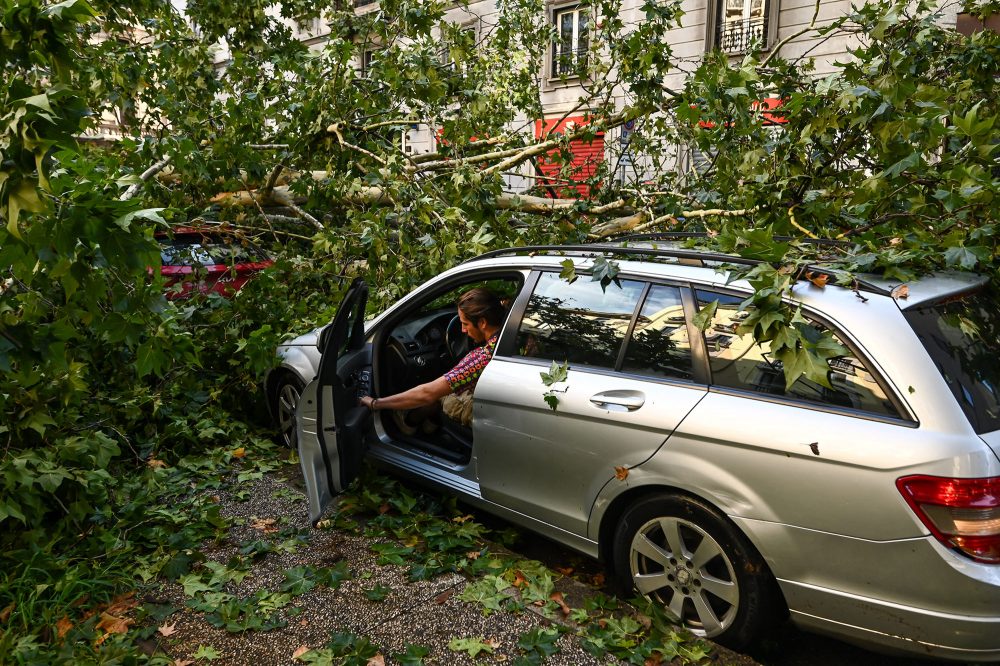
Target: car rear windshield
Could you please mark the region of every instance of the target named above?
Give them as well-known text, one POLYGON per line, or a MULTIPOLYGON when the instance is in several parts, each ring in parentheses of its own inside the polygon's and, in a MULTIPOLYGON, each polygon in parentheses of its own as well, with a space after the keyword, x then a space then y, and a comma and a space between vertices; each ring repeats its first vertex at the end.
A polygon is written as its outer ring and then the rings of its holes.
POLYGON ((1000 305, 992 291, 984 290, 963 298, 908 310, 904 314, 946 381, 977 433, 982 433, 1000 430, 1000 305))
POLYGON ((171 239, 160 239, 162 264, 166 266, 219 265, 228 265, 263 262, 271 259, 265 252, 248 245, 242 245, 236 240, 232 240, 222 237, 213 237, 202 235, 178 235, 171 239))

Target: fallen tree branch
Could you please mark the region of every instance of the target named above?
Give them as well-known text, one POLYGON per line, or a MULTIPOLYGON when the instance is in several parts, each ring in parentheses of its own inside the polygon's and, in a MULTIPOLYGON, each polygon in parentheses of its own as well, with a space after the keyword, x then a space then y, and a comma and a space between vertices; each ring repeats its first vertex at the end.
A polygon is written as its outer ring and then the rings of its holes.
POLYGON ((366 149, 349 142, 345 140, 341 132, 339 123, 334 123, 327 127, 327 132, 334 135, 339 145, 347 147, 363 154, 374 160, 384 167, 387 166, 387 162, 376 154, 366 149))
POLYGON ((741 217, 750 215, 757 211, 759 207, 746 209, 738 209, 734 210, 718 209, 688 210, 653 218, 646 211, 627 216, 612 219, 593 228, 589 237, 596 239, 605 238, 625 232, 636 232, 650 228, 672 219, 684 218, 727 217, 741 217))
POLYGON ((144 171, 139 177, 140 182, 132 184, 121 197, 121 201, 126 201, 131 199, 138 193, 142 186, 142 184, 163 170, 171 162, 171 156, 168 155, 155 163, 144 171))

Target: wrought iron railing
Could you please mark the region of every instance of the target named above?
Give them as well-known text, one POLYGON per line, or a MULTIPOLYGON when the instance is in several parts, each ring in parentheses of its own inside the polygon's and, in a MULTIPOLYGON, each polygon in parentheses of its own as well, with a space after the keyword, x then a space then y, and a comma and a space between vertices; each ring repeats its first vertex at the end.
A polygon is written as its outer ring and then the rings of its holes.
POLYGON ((763 44, 766 36, 767 24, 766 17, 722 22, 719 28, 717 42, 719 49, 727 53, 741 53, 746 51, 754 41, 759 41, 763 44))
POLYGON ((587 46, 579 49, 558 51, 554 53, 552 70, 554 76, 572 75, 577 74, 586 68, 588 51, 587 46))

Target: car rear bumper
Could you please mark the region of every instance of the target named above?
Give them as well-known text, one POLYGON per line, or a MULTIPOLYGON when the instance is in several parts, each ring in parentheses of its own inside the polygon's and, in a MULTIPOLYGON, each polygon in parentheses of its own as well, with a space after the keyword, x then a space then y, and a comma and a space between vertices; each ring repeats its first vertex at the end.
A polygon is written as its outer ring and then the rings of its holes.
POLYGON ((876 650, 969 661, 1000 661, 1000 566, 980 564, 951 551, 930 536, 886 541, 875 541, 761 521, 736 517, 732 518, 763 553, 782 590, 792 618, 796 625, 876 650))
POLYGON ((886 653, 915 655, 972 662, 1000 662, 1000 616, 986 617, 950 614, 893 604, 878 600, 784 580, 778 580, 789 606, 791 619, 797 626, 886 653))

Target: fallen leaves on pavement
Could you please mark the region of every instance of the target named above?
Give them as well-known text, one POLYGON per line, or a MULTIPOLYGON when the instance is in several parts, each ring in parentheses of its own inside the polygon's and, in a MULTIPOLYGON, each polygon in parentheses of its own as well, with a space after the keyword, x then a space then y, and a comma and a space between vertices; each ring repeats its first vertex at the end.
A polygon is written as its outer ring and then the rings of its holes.
POLYGON ((157 629, 158 633, 167 638, 177 632, 176 623, 168 624, 170 625, 165 624, 161 626, 157 629))
POLYGON ((562 592, 554 592, 550 595, 550 599, 556 603, 560 608, 564 616, 568 616, 571 612, 571 609, 565 601, 562 592))
POLYGON ((274 518, 263 518, 255 517, 250 522, 250 527, 256 529, 263 531, 265 533, 273 533, 277 532, 276 521, 274 518))

